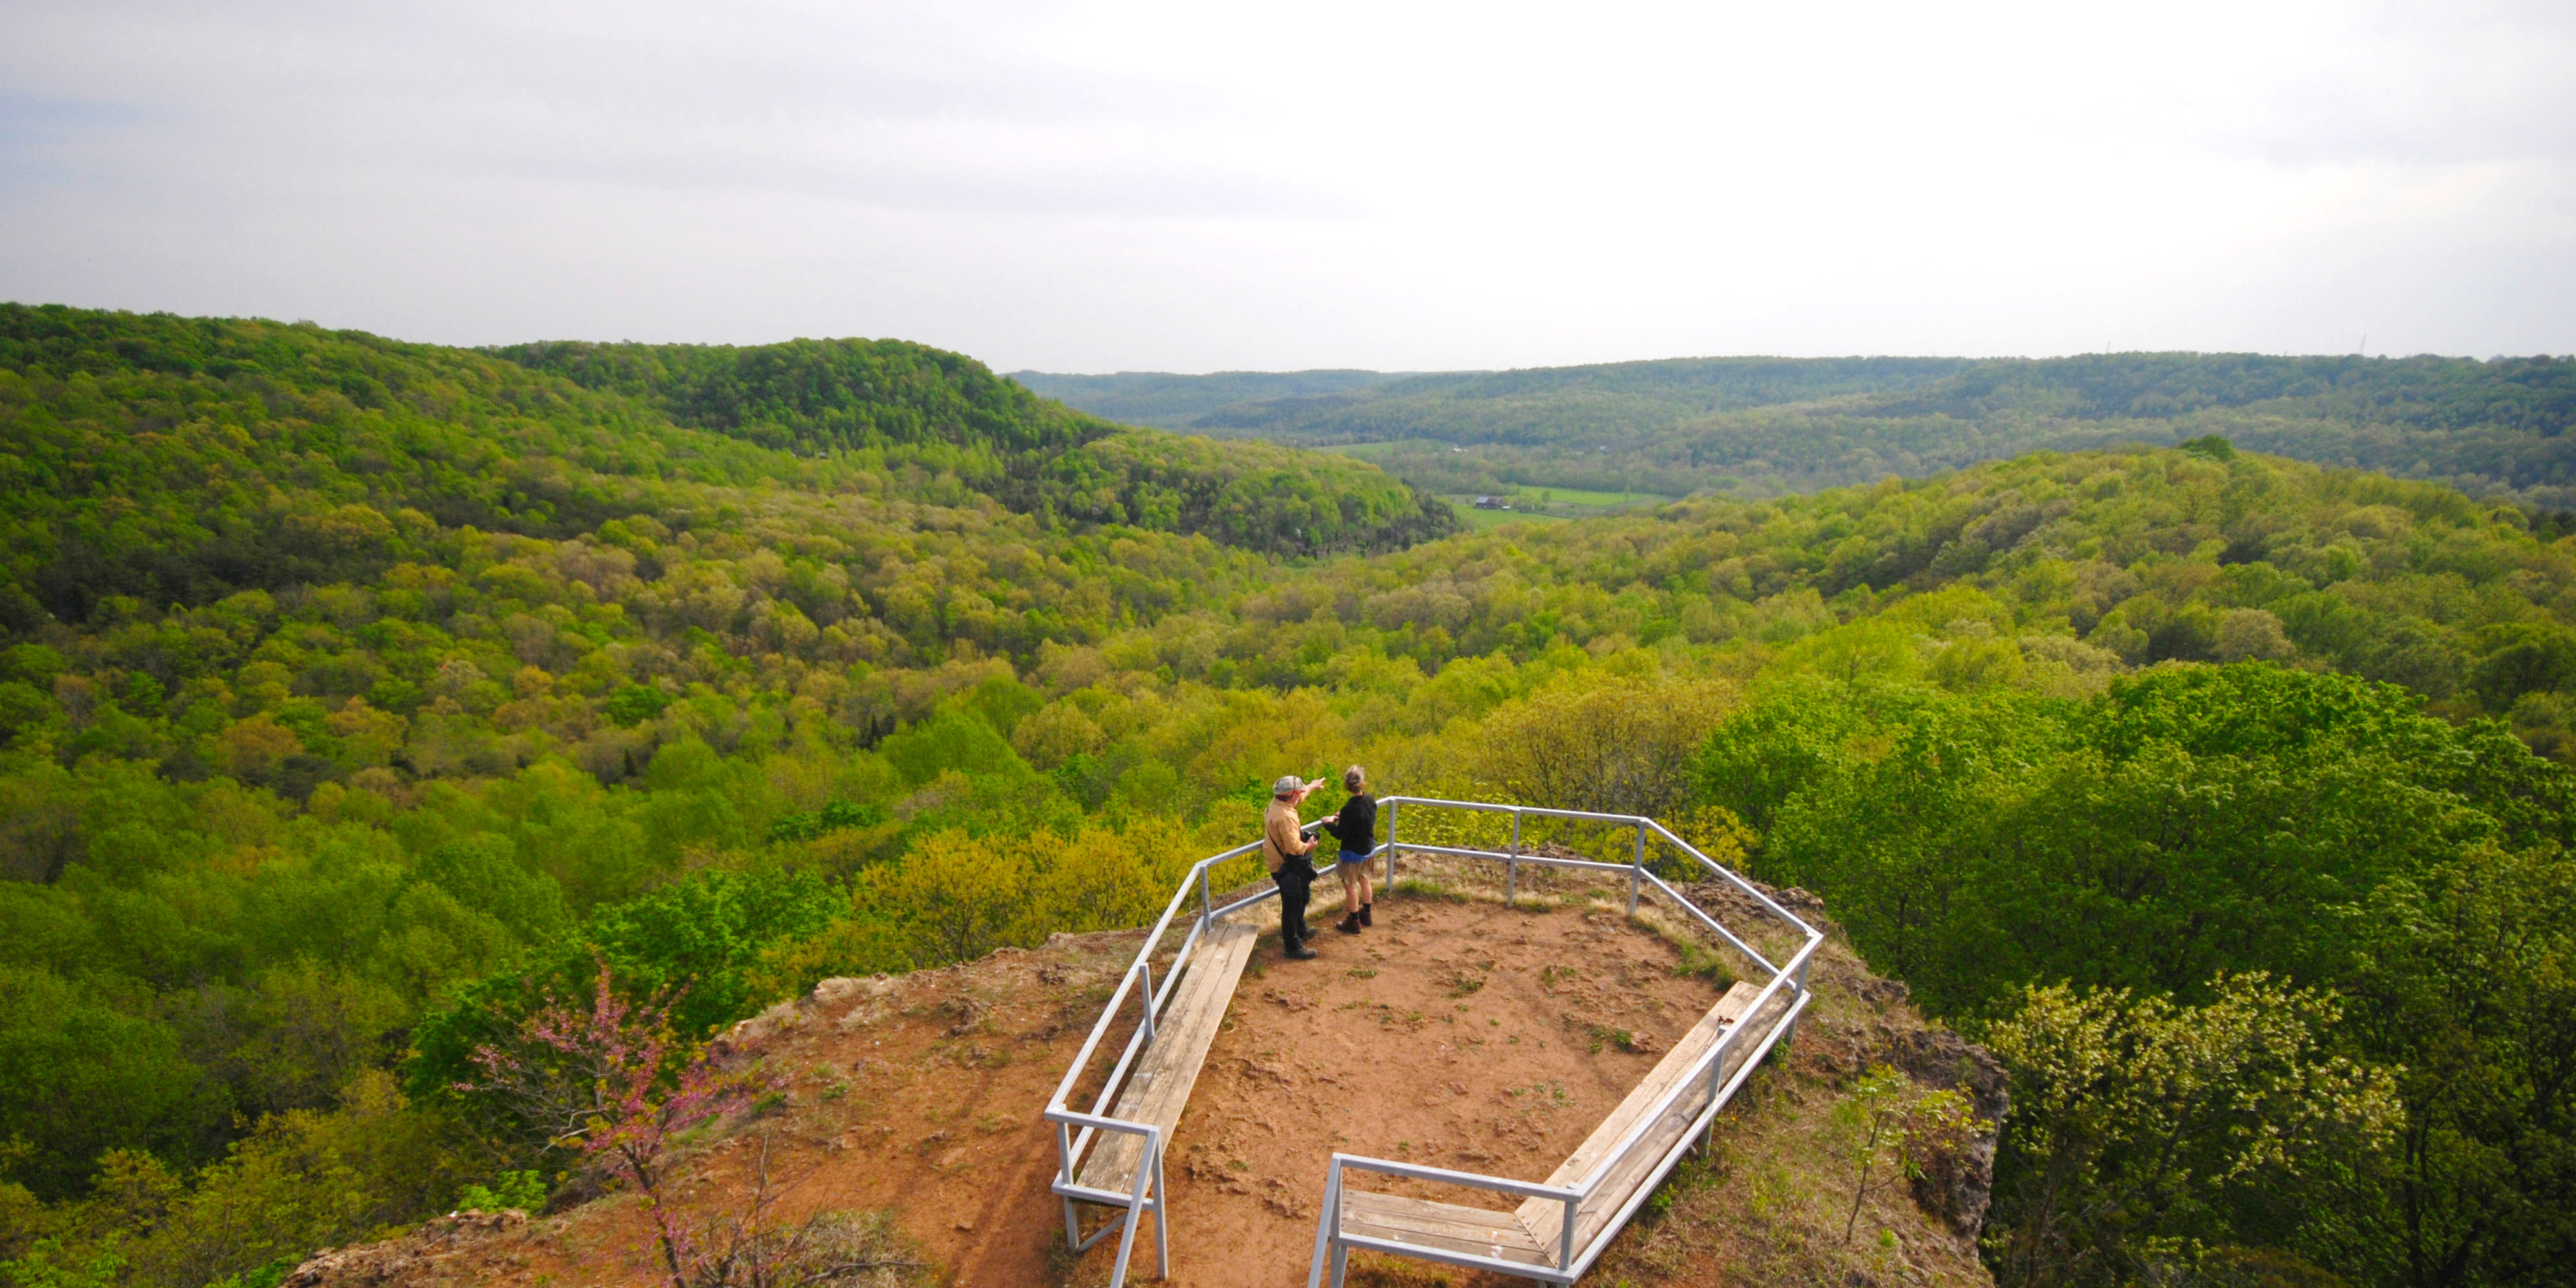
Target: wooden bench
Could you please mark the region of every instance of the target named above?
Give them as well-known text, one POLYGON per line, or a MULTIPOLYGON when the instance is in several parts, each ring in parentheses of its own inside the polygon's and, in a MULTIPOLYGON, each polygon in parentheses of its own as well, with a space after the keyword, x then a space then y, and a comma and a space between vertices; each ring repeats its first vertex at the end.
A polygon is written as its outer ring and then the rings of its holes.
MULTIPOLYGON (((1220 921, 1208 926, 1108 1116, 1158 1128, 1169 1142, 1253 948, 1258 928, 1244 922, 1220 921)), ((1137 1193, 1138 1168, 1148 1165, 1146 1137, 1134 1133, 1103 1131, 1095 1135, 1077 1174, 1076 1184, 1086 1189, 1123 1194, 1137 1193)), ((1141 1210, 1129 1207, 1111 1287, 1121 1284, 1141 1210)), ((1163 1226, 1160 1170, 1147 1179, 1145 1208, 1154 1211, 1158 1225, 1158 1257, 1166 1240, 1163 1226)))
MULTIPOLYGON (((1545 1182, 1553 1187, 1578 1185, 1638 1121, 1734 1027, 1742 1022, 1761 990, 1749 982, 1737 982, 1545 1182)), ((1691 1091, 1679 1097, 1630 1149, 1589 1200, 1578 1209, 1574 1247, 1583 1248, 1623 1207, 1709 1103, 1712 1085, 1704 1075, 1691 1091)), ((1521 1204, 1516 1218, 1544 1248, 1550 1266, 1560 1259, 1565 1207, 1560 1201, 1533 1199, 1521 1204)), ((1718 1086, 1740 1068, 1756 1043, 1746 1040, 1731 1048, 1715 1080, 1718 1086)), ((1785 1009, 1777 994, 1770 1013, 1785 1009)))
MULTIPOLYGON (((1511 1262, 1553 1272, 1561 1265, 1565 1210, 1563 1201, 1532 1197, 1511 1213, 1347 1189, 1342 1192, 1340 1227, 1345 1234, 1511 1262)), ((1761 990, 1739 981, 1665 1056, 1646 1077, 1546 1181, 1549 1186, 1576 1186, 1734 1026, 1742 1023, 1761 990)), ((1708 1105, 1713 1087, 1705 1074, 1646 1130, 1576 1214, 1574 1246, 1584 1247, 1618 1215, 1708 1105)), ((1729 1050, 1715 1081, 1720 1086, 1740 1069, 1758 1043, 1747 1039, 1729 1050)), ((1776 995, 1761 1018, 1768 1022, 1786 1008, 1785 995, 1776 995)))
POLYGON ((1371 1192, 1344 1190, 1342 1226, 1343 1232, 1399 1243, 1484 1256, 1540 1268, 1553 1268, 1555 1262, 1541 1242, 1532 1236, 1514 1214, 1371 1192))

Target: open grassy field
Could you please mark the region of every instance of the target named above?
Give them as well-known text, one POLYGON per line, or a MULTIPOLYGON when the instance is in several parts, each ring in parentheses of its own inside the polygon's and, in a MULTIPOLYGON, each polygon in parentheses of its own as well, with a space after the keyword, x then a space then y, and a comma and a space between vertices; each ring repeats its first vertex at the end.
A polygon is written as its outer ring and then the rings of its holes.
POLYGON ((1561 488, 1525 488, 1517 489, 1521 495, 1536 495, 1544 508, 1552 511, 1559 508, 1583 509, 1603 512, 1643 505, 1661 504, 1676 498, 1656 493, 1591 491, 1561 488))
POLYGON ((1512 508, 1508 510, 1476 508, 1476 494, 1458 493, 1443 494, 1472 530, 1482 530, 1519 520, 1562 520, 1592 517, 1658 505, 1676 498, 1655 493, 1590 491, 1572 489, 1527 487, 1490 495, 1502 496, 1512 508))
POLYGON ((1478 509, 1474 506, 1472 497, 1451 496, 1445 499, 1450 501, 1461 519, 1471 531, 1482 531, 1516 522, 1554 523, 1567 521, 1564 516, 1533 512, 1478 509))

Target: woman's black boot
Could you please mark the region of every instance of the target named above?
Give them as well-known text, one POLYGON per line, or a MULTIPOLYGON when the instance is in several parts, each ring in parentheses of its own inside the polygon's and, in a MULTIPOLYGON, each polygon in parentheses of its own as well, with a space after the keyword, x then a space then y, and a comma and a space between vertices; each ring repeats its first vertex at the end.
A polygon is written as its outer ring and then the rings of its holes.
POLYGON ((1373 926, 1373 901, 1362 904, 1357 914, 1360 926, 1373 926))

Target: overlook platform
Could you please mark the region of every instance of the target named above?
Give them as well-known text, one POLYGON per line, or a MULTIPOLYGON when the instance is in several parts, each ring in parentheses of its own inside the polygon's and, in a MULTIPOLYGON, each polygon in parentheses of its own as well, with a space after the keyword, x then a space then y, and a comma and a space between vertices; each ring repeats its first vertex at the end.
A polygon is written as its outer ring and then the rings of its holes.
POLYGON ((1807 1004, 1802 972, 1822 936, 1649 820, 1391 797, 1417 819, 1434 809, 1510 827, 1504 847, 1485 849, 1479 827, 1423 826, 1413 842, 1393 807, 1385 856, 1404 885, 1378 899, 1377 926, 1358 936, 1320 935, 1318 960, 1293 962, 1276 954, 1268 889, 1218 906, 1205 874, 1239 850, 1201 863, 1123 977, 1045 1114, 1056 1132, 1067 1239, 1076 1251, 1117 1236, 1112 1283, 1122 1283, 1144 1223, 1153 1222, 1157 1271, 1219 1257, 1227 1274, 1184 1273, 1184 1282, 1339 1282, 1348 1252, 1357 1248, 1562 1283, 1579 1278, 1807 1004), (1732 882, 1778 926, 1735 931, 1692 903, 1658 872, 1732 882), (1591 831, 1589 850, 1523 845, 1527 823, 1591 831), (1595 859, 1604 827, 1631 833, 1622 864, 1595 859), (1084 1207, 1111 1217, 1086 1234, 1084 1207))

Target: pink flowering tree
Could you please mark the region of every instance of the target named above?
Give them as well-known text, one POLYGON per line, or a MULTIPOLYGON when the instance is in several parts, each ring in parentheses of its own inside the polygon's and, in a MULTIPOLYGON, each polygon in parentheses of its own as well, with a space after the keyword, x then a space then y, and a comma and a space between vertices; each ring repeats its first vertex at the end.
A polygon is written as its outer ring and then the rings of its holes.
POLYGON ((703 1282, 706 1257, 670 1202, 666 1187, 674 1162, 672 1145, 681 1133, 745 1105, 772 1085, 754 1073, 725 1070, 697 1044, 681 1042, 669 1024, 675 993, 633 1003, 619 996, 604 958, 587 1005, 548 994, 544 1005, 522 1023, 510 1045, 482 1044, 471 1059, 482 1076, 455 1089, 492 1096, 544 1134, 550 1145, 572 1150, 616 1184, 630 1187, 644 1197, 665 1268, 676 1288, 703 1282))

